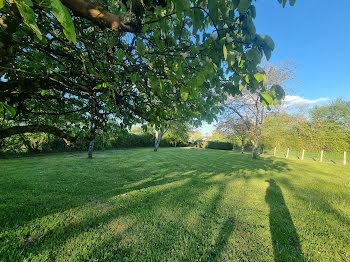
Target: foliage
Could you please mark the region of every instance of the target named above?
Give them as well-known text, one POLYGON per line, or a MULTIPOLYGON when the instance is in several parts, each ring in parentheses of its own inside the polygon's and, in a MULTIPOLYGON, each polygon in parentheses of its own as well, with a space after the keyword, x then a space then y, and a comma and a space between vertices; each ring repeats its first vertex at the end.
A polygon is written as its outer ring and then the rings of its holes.
POLYGON ((215 131, 212 131, 211 135, 207 136, 205 136, 205 140, 208 141, 218 141, 229 142, 230 139, 227 137, 221 132, 217 130, 213 130, 215 131))
POLYGON ((164 138, 176 147, 179 144, 188 144, 189 140, 189 135, 192 129, 190 125, 182 122, 177 122, 173 121, 166 133, 165 132, 164 138))
MULTIPOLYGON (((88 141, 72 144, 74 145, 69 146, 62 140, 53 135, 42 133, 29 134, 16 135, 6 139, 0 140, 0 154, 5 156, 26 154, 60 152, 67 152, 86 151, 88 147, 88 141)), ((154 140, 153 135, 142 133, 144 134, 122 133, 112 134, 108 132, 104 132, 97 135, 95 141, 95 150, 106 150, 124 148, 151 147, 154 145, 154 140)), ((165 137, 160 144, 160 146, 165 147, 173 146, 173 141, 165 137)), ((187 144, 187 140, 178 144, 182 146, 187 144)))
POLYGON ((42 260, 71 261, 160 261, 164 260, 199 261, 295 261, 296 257, 304 256, 299 260, 318 261, 350 260, 350 226, 346 216, 349 212, 350 190, 348 186, 350 182, 350 167, 316 162, 263 157, 255 162, 251 157, 230 151, 212 150, 193 150, 167 147, 161 154, 152 154, 152 149, 139 149, 96 152, 96 161, 86 161, 83 153, 62 154, 1 160, 0 189, 0 261, 42 260), (276 182, 271 186, 270 179, 276 182))
MULTIPOLYGON (((106 7, 104 1, 52 0, 43 1, 18 0, 6 1, 0 12, 4 26, 0 32, 1 40, 1 55, 0 110, 0 134, 2 138, 25 132, 48 132, 75 143, 78 139, 93 140, 98 130, 105 130, 110 119, 119 124, 122 131, 137 123, 148 123, 157 127, 163 126, 171 120, 189 121, 198 123, 202 120, 212 120, 219 111, 218 104, 224 101, 226 92, 232 95, 240 94, 240 86, 244 85, 248 90, 254 90, 263 85, 262 77, 256 67, 263 55, 269 58, 275 45, 269 36, 256 34, 254 23, 256 12, 251 0, 209 1, 142 1, 119 1, 115 4, 108 1, 106 7), (76 16, 73 20, 67 8, 76 16)), ((275 91, 262 93, 261 98, 267 106, 271 106, 274 98, 279 96, 280 91, 277 87, 275 91)), ((280 1, 284 6, 287 1, 280 1)))
POLYGON ((280 149, 290 148, 296 150, 318 151, 323 150, 329 152, 337 152, 350 151, 350 103, 341 99, 338 99, 328 104, 321 106, 316 106, 310 109, 308 113, 309 117, 304 115, 290 114, 282 112, 278 113, 272 113, 267 115, 262 134, 262 141, 268 149, 276 147, 280 149))
POLYGON ((202 131, 196 130, 191 132, 190 131, 190 136, 193 142, 194 141, 203 140, 204 137, 203 136, 201 132, 202 131))
POLYGON ((258 158, 258 149, 262 131, 264 119, 266 114, 265 106, 270 110, 274 107, 279 109, 285 96, 285 92, 280 85, 285 85, 294 78, 295 69, 294 65, 287 61, 276 66, 265 61, 265 63, 261 69, 265 74, 258 73, 254 75, 256 80, 263 83, 263 86, 252 91, 245 90, 243 85, 241 89, 242 90, 241 94, 234 96, 229 96, 223 105, 224 110, 217 125, 218 129, 228 137, 240 136, 241 142, 241 151, 244 152, 245 142, 247 137, 253 145, 253 158, 258 158))
POLYGON ((219 141, 205 141, 207 142, 202 142, 203 146, 203 148, 213 149, 228 150, 232 150, 233 148, 233 147, 232 143, 219 141))

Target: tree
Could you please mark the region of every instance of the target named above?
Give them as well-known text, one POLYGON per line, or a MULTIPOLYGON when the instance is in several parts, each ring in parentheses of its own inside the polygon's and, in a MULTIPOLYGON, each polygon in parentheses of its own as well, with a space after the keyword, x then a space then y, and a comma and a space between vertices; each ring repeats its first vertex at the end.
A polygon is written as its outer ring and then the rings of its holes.
POLYGON ((259 142, 261 137, 264 119, 266 112, 266 107, 270 110, 274 107, 279 108, 285 96, 285 93, 281 85, 285 86, 290 81, 294 79, 295 69, 295 63, 287 61, 276 66, 270 63, 266 62, 260 70, 264 72, 264 74, 255 73, 254 78, 263 84, 252 91, 246 89, 245 84, 251 80, 248 77, 245 82, 240 82, 240 94, 235 96, 230 95, 223 105, 224 111, 223 111, 221 123, 219 124, 226 132, 230 129, 232 133, 239 132, 242 140, 242 149, 244 152, 244 144, 246 136, 249 135, 253 148, 252 154, 254 159, 258 157, 258 152, 259 142))
POLYGON ((316 106, 312 108, 309 110, 310 118, 313 120, 327 120, 343 125, 344 128, 349 128, 350 124, 350 102, 348 102, 341 98, 339 98, 329 104, 320 106, 316 106))
POLYGON ((205 137, 207 141, 216 141, 229 142, 226 140, 229 140, 229 137, 225 136, 220 130, 216 129, 217 130, 212 131, 211 135, 205 137))
POLYGON ((154 152, 157 152, 162 138, 165 133, 166 133, 168 129, 166 127, 162 126, 158 128, 152 128, 152 131, 154 135, 155 141, 154 148, 154 152))
POLYGON ((345 101, 341 98, 339 98, 326 105, 312 107, 309 111, 310 121, 310 126, 313 132, 313 135, 317 137, 316 146, 317 144, 319 150, 336 151, 343 151, 349 149, 350 119, 350 102, 345 101))
POLYGON ((123 130, 135 124, 147 122, 159 128, 169 121, 183 118, 196 120, 213 119, 218 111, 217 105, 225 99, 224 91, 234 95, 239 93, 239 81, 253 91, 261 83, 253 77, 257 74, 256 66, 264 55, 269 58, 275 45, 269 36, 256 34, 253 20, 257 12, 249 0, 233 1, 161 1, 157 0, 141 1, 119 1, 117 5, 104 1, 75 0, 67 1, 52 0, 42 1, 1 1, 0 13, 3 25, 0 32, 1 73, 0 90, 0 138, 28 132, 47 132, 66 139, 68 143, 82 140, 90 142, 89 156, 91 156, 97 130, 104 130, 107 121, 112 118, 123 130), (69 9, 74 15, 72 19, 69 9))
POLYGON ((192 141, 202 140, 203 139, 203 135, 202 134, 199 130, 197 130, 193 131, 190 135, 190 136, 192 139, 192 141))
POLYGON ((296 150, 318 151, 323 150, 330 152, 341 152, 349 150, 350 142, 349 138, 350 132, 350 128, 348 120, 349 119, 349 102, 342 99, 338 99, 328 104, 320 106, 316 106, 310 109, 307 113, 301 114, 291 114, 284 112, 274 112, 267 114, 264 123, 261 141, 269 148, 277 147, 286 149, 287 147, 296 150))
POLYGON ((217 129, 228 138, 230 138, 232 141, 234 137, 239 137, 241 141, 241 153, 243 154, 245 150, 245 143, 246 139, 249 135, 250 127, 250 125, 247 125, 241 118, 227 117, 216 125, 217 129))
POLYGON ((191 127, 189 124, 185 123, 177 122, 175 122, 171 124, 170 127, 164 137, 165 138, 171 142, 175 147, 180 143, 186 144, 189 140, 189 134, 191 131, 191 127))
POLYGON ((146 133, 144 129, 141 127, 137 125, 134 125, 131 130, 130 133, 137 135, 144 135, 146 133))

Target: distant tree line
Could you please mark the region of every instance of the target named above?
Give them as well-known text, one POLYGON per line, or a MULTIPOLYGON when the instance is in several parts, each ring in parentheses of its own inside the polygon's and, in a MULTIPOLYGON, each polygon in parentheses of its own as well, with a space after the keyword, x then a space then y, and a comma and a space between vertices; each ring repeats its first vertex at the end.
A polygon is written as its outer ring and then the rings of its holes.
MULTIPOLYGON (((63 152, 86 151, 89 146, 89 141, 83 141, 69 145, 63 140, 55 135, 44 133, 28 133, 24 134, 18 134, 4 139, 0 139, 0 156, 42 153, 59 152, 63 152)), ((149 147, 153 147, 155 143, 155 138, 154 134, 151 130, 145 131, 139 126, 135 126, 128 132, 120 130, 119 126, 109 122, 107 131, 103 132, 101 131, 97 132, 94 146, 96 150, 104 150, 126 148, 149 147)), ((157 146, 166 147, 187 146, 189 141, 188 132, 179 132, 177 125, 173 128, 169 128, 160 142, 157 146)))
MULTIPOLYGON (((263 149, 272 149, 275 147, 282 149, 290 148, 294 150, 302 150, 317 151, 324 150, 330 152, 341 152, 350 150, 350 102, 340 98, 328 104, 311 108, 302 113, 289 113, 283 110, 272 112, 266 114, 261 133, 260 146, 260 151, 263 149)), ((219 125, 217 130, 214 133, 217 137, 221 136, 221 140, 229 141, 233 143, 236 148, 241 148, 242 143, 241 132, 232 132, 232 129, 225 133, 223 128, 219 125)), ((251 150, 251 139, 248 132, 245 141, 246 149, 251 150)))

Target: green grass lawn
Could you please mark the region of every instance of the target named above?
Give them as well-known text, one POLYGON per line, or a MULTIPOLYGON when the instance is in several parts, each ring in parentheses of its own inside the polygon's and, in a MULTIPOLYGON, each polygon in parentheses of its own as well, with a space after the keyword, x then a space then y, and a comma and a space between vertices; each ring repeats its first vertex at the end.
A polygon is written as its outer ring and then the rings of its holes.
POLYGON ((266 156, 254 161, 251 156, 228 151, 174 148, 161 148, 157 154, 150 149, 118 150, 97 153, 95 159, 86 159, 86 153, 69 153, 11 159, 0 159, 0 261, 200 261, 350 261, 350 167, 328 163, 266 156))
MULTIPOLYGON (((329 162, 337 164, 343 164, 344 156, 344 152, 330 152, 324 151, 323 160, 325 162, 329 162)), ((315 161, 319 161, 320 159, 321 152, 319 151, 313 151, 305 150, 304 155, 304 159, 312 160, 315 161)), ((290 149, 289 154, 289 158, 300 159, 301 159, 302 155, 302 150, 296 150, 290 149)), ((276 150, 276 156, 281 156, 285 157, 287 152, 287 147, 286 149, 282 149, 276 150)), ((269 155, 273 155, 274 151, 274 149, 267 149, 265 153, 269 155)), ((347 165, 349 165, 350 163, 350 152, 348 152, 347 157, 347 165)))

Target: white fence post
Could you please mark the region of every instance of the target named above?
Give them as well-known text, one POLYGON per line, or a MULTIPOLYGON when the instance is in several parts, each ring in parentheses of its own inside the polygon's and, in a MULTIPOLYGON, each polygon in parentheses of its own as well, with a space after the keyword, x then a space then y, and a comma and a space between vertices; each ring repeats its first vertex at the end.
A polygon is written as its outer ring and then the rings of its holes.
POLYGON ((287 150, 286 158, 290 157, 289 156, 289 147, 287 150))
POLYGON ((344 157, 343 164, 346 165, 346 164, 347 160, 346 162, 347 158, 346 155, 346 151, 344 151, 344 157))
POLYGON ((274 156, 276 156, 276 146, 274 149, 274 156))
POLYGON ((321 163, 323 160, 323 150, 321 150, 320 161, 321 163))
POLYGON ((302 153, 301 160, 304 160, 304 156, 305 150, 303 148, 302 153))

